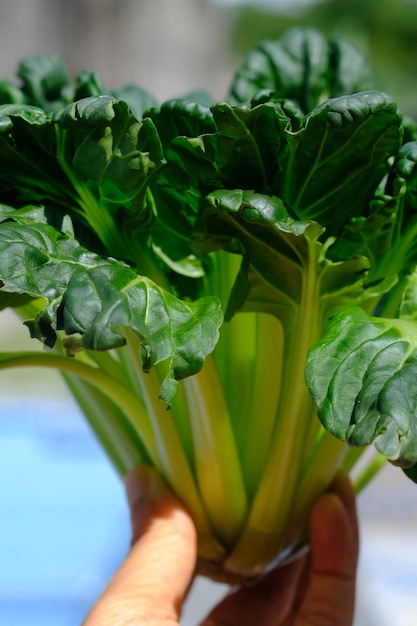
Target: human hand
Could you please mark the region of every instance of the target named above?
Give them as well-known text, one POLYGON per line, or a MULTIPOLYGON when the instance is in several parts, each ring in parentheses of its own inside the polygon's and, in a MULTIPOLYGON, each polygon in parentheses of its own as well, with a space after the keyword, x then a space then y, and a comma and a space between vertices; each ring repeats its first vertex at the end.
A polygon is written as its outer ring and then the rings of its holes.
POLYGON ((355 496, 348 475, 339 473, 329 491, 319 497, 312 510, 309 523, 311 551, 304 556, 274 570, 254 585, 233 590, 211 613, 202 626, 352 626, 354 614, 356 573, 359 543, 355 496))
MULTIPOLYGON (((233 589, 211 612, 200 626, 342 626, 351 626, 353 621, 356 570, 358 551, 358 533, 354 492, 346 475, 339 473, 330 491, 320 497, 313 508, 310 520, 311 553, 271 572, 256 584, 233 589)), ((152 470, 144 467, 128 476, 126 486, 131 512, 133 534, 132 549, 106 590, 86 619, 82 626, 178 626, 181 608, 193 579, 196 560, 196 532, 188 513, 169 492, 152 470)))

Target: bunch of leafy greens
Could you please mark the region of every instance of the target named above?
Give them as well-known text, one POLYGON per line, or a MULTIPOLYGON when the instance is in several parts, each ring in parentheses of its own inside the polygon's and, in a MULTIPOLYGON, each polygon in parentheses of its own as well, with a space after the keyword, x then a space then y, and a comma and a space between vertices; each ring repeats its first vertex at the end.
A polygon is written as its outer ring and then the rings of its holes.
POLYGON ((242 62, 225 102, 212 103, 205 93, 159 103, 136 86, 110 92, 95 73, 83 72, 71 83, 57 58, 28 58, 19 67, 20 84, 0 82, 0 307, 12 307, 47 351, 0 353, 0 368, 44 366, 60 370, 99 440, 122 475, 141 462, 152 464, 187 506, 198 528, 200 558, 230 574, 253 576, 305 539, 305 520, 312 502, 327 486, 340 466, 350 471, 370 443, 375 451, 354 481, 359 491, 387 458, 415 479, 417 463, 417 134, 388 95, 370 88, 370 71, 360 52, 341 39, 328 40, 315 29, 294 29, 277 41, 264 41, 242 62))

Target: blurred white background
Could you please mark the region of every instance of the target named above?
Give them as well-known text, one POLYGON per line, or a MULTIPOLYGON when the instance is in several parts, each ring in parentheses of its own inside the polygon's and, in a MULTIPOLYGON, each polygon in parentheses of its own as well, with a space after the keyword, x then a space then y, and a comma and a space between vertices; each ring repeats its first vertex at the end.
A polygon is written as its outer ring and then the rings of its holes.
POLYGON ((150 91, 160 100, 209 85, 214 96, 219 98, 224 95, 226 82, 231 77, 227 49, 227 26, 222 9, 208 0, 89 0, 3 0, 0 4, 0 76, 13 78, 17 63, 23 56, 37 54, 60 54, 71 75, 85 69, 93 70, 101 74, 108 87, 115 88, 128 83, 138 84, 150 91))

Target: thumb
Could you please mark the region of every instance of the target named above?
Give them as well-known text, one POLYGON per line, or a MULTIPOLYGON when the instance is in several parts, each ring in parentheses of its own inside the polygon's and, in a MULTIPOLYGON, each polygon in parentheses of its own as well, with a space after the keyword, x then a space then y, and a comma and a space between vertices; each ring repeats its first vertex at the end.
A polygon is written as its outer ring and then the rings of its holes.
POLYGON ((299 610, 295 626, 324 626, 330 624, 341 626, 351 626, 353 622, 354 610, 356 568, 358 555, 358 532, 354 492, 347 475, 340 472, 333 485, 331 491, 320 497, 313 509, 310 521, 311 553, 311 567, 310 578, 304 598, 299 610))
POLYGON ((148 467, 142 467, 127 476, 125 484, 131 515, 133 537, 131 550, 100 599, 87 617, 83 626, 139 626, 144 623, 154 626, 177 626, 182 603, 191 583, 195 567, 196 553, 196 533, 191 518, 180 503, 174 498, 154 471, 148 467))

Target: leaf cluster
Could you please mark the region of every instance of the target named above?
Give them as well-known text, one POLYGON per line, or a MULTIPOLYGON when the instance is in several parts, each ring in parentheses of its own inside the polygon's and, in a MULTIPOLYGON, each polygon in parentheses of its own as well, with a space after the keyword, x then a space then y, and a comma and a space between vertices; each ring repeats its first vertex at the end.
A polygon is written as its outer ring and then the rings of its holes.
POLYGON ((132 332, 139 342, 144 368, 168 363, 160 397, 171 404, 177 388, 176 380, 198 373, 223 331, 223 315, 228 321, 241 312, 271 313, 284 328, 286 364, 281 384, 287 387, 304 372, 307 356, 306 383, 318 406, 319 417, 330 432, 358 447, 372 443, 392 461, 408 469, 417 463, 415 366, 417 361, 416 312, 417 148, 415 124, 404 120, 393 98, 371 87, 369 68, 358 50, 340 39, 328 40, 314 29, 293 29, 277 41, 264 41, 246 57, 224 102, 209 103, 206 98, 179 98, 159 104, 142 89, 131 87, 115 92, 106 89, 99 76, 85 71, 71 84, 59 59, 27 58, 18 69, 21 86, 0 82, 0 253, 1 307, 21 305, 27 300, 37 302, 36 316, 27 322, 32 334, 52 348, 59 334, 69 355, 84 350, 106 351, 120 347, 132 332), (224 253, 239 264, 235 273, 215 274, 219 256, 224 253))

